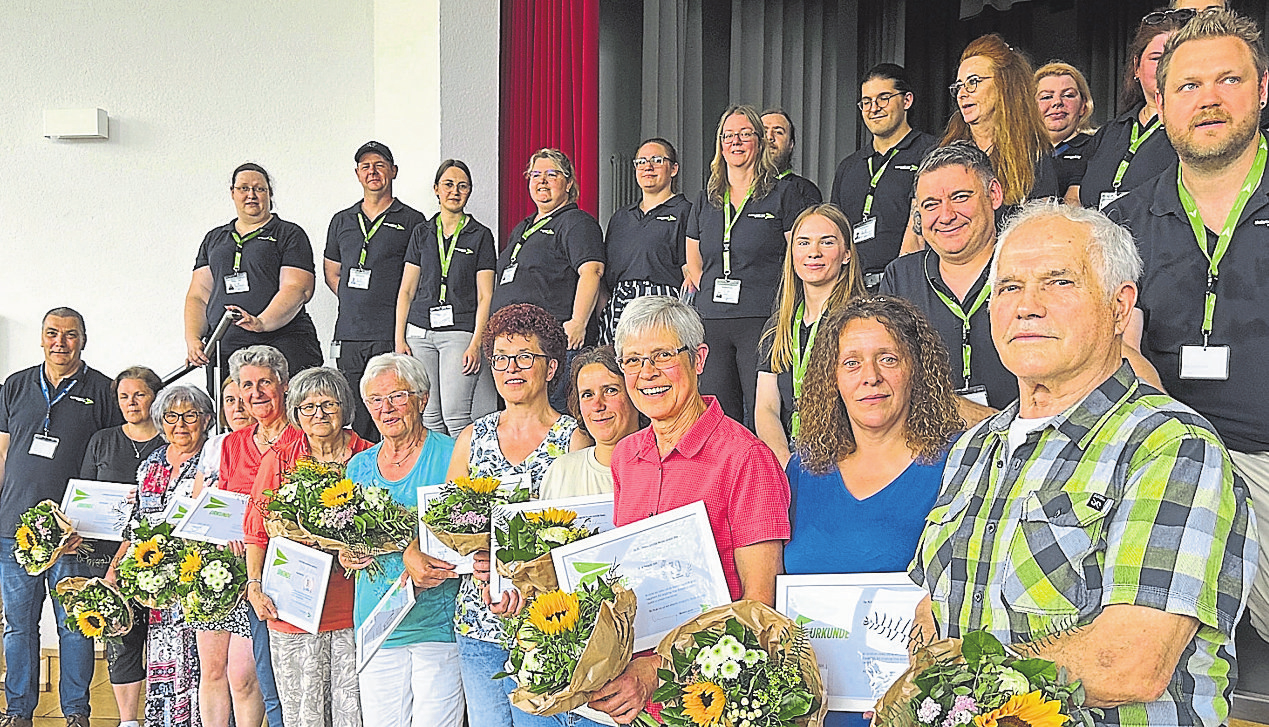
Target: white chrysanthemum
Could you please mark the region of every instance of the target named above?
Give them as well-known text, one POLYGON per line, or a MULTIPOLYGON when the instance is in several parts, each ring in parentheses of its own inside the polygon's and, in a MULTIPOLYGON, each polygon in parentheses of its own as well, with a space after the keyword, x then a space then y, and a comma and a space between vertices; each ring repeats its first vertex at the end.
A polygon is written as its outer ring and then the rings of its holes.
POLYGON ((751 667, 757 664, 765 655, 763 652, 751 649, 745 651, 742 658, 745 664, 751 667))
POLYGON ((719 672, 722 678, 730 680, 738 677, 741 670, 739 662, 728 660, 723 663, 719 668, 719 672))
POLYGON ((737 640, 729 635, 722 638, 717 645, 721 648, 723 656, 727 659, 734 661, 738 661, 745 655, 745 647, 737 640))
POLYGON ((221 561, 214 561, 203 568, 202 578, 205 583, 215 591, 222 591, 229 583, 232 579, 232 575, 227 567, 221 561))

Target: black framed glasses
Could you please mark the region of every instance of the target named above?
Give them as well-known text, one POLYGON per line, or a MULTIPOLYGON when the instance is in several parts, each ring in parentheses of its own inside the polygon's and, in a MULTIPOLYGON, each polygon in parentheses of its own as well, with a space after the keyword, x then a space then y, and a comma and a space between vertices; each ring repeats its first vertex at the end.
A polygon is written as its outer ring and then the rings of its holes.
POLYGON ((324 413, 328 415, 333 415, 341 411, 342 407, 340 403, 336 401, 325 401, 321 402, 311 402, 303 404, 297 407, 300 414, 306 417, 311 417, 315 415, 319 409, 324 413))
POLYGON ((888 92, 879 94, 875 98, 863 97, 856 104, 860 110, 866 112, 871 110, 875 106, 879 108, 886 106, 894 97, 900 97, 904 94, 900 92, 888 92))
POLYGON ((240 185, 232 187, 233 190, 243 195, 253 192, 259 195, 263 195, 269 192, 269 187, 240 185))
POLYGON ((647 356, 630 355, 619 360, 619 364, 623 372, 627 374, 637 374, 641 372, 646 361, 659 370, 665 370, 676 364, 676 356, 680 353, 690 350, 688 346, 683 346, 673 350, 658 350, 647 356))
POLYGON ((743 142, 749 142, 757 138, 758 133, 751 129, 744 129, 737 132, 723 132, 720 136, 720 141, 724 144, 730 144, 736 141, 743 142))
POLYGON ((549 359, 547 355, 528 352, 524 352, 513 355, 496 354, 491 357, 491 364, 493 369, 497 371, 504 371, 508 369, 511 361, 515 361, 518 370, 525 370, 533 368, 536 358, 549 359))
POLYGON ((197 424, 206 413, 200 410, 193 410, 182 413, 178 412, 170 411, 163 414, 162 418, 165 423, 172 424, 176 424, 182 421, 186 424, 191 425, 197 424))
POLYGON ((950 95, 955 99, 959 94, 962 87, 969 93, 972 94, 976 92, 982 81, 992 78, 992 76, 983 76, 971 75, 963 81, 957 81, 948 87, 950 95))
POLYGON ((1147 26, 1159 25, 1172 22, 1183 24, 1195 17, 1199 13, 1195 9, 1189 8, 1180 8, 1150 12, 1143 17, 1141 23, 1147 26))

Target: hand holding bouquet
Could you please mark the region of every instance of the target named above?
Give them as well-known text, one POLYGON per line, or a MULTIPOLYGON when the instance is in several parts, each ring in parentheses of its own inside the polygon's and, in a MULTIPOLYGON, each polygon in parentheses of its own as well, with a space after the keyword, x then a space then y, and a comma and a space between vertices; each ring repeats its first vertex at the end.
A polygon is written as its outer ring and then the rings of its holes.
POLYGON ((513 584, 526 598, 559 588, 550 553, 554 548, 589 537, 597 532, 577 522, 577 512, 548 507, 541 511, 527 511, 517 513, 496 525, 493 531, 498 544, 496 568, 502 576, 510 578, 513 584))
POLYGON ((530 498, 529 490, 523 487, 508 491, 500 488, 501 482, 494 477, 460 477, 442 488, 441 495, 428 506, 422 517, 424 523, 441 542, 462 555, 490 549, 490 527, 493 505, 502 504, 527 502, 530 498))
POLYGON ((54 594, 66 613, 65 625, 70 630, 89 638, 118 639, 132 628, 132 610, 118 590, 100 578, 67 577, 60 580, 55 587, 54 594))
MULTIPOLYGON (((44 500, 22 514, 15 535, 15 559, 31 575, 38 575, 52 566, 61 555, 74 549, 69 546, 75 533, 74 526, 57 504, 50 500, 44 500)), ((79 548, 84 552, 91 552, 90 548, 86 545, 79 548)))
POLYGON ((169 607, 178 600, 186 589, 180 578, 180 555, 184 545, 184 540, 172 537, 173 524, 165 522, 155 525, 142 521, 133 525, 130 546, 117 567, 118 589, 125 598, 132 599, 147 607, 159 609, 169 607))
POLYGON ((227 616, 244 597, 247 578, 245 561, 228 550, 210 544, 197 541, 188 541, 180 556, 180 581, 187 589, 181 599, 186 616, 189 620, 201 622, 217 621, 227 616))

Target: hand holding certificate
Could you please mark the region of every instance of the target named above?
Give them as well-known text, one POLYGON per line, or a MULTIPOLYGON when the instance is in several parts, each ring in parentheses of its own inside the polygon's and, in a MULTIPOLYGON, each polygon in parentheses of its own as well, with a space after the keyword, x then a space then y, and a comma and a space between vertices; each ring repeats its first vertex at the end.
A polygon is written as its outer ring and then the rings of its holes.
POLYGON ((177 522, 174 532, 176 537, 223 545, 244 539, 243 521, 245 512, 250 500, 249 495, 230 492, 214 488, 205 488, 195 501, 194 505, 187 515, 177 522))
POLYGON ((73 523, 76 533, 83 537, 119 541, 123 540, 122 533, 132 512, 132 505, 126 501, 128 494, 136 488, 135 483, 114 483, 75 479, 71 479, 68 483, 60 508, 73 523))

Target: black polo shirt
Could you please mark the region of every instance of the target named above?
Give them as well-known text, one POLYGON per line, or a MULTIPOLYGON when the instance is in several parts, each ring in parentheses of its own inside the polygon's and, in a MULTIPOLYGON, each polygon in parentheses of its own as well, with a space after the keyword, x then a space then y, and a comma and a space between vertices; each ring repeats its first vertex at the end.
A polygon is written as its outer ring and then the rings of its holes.
MULTIPOLYGON (((1265 422, 1269 401, 1269 290, 1264 279, 1269 267, 1269 175, 1252 194, 1220 265, 1212 335, 1208 345, 1229 345, 1229 378, 1223 381, 1179 379, 1179 346, 1200 345, 1208 262, 1199 248, 1177 192, 1177 161, 1164 172, 1106 208, 1107 215, 1133 232, 1144 264, 1137 305, 1144 312, 1145 324, 1142 352, 1156 368, 1168 393, 1205 416, 1215 427, 1229 448, 1243 452, 1269 451, 1269 430, 1265 422)), ((1214 249, 1217 235, 1208 229, 1208 250, 1214 249)))
MULTIPOLYGON (((474 332, 478 296, 476 277, 478 271, 495 270, 497 263, 497 254, 492 231, 473 217, 468 216, 456 242, 447 277, 445 303, 453 307, 453 326, 435 330, 474 332)), ((439 214, 413 228, 404 262, 419 266, 418 286, 407 319, 409 323, 424 329, 431 329, 430 308, 440 305, 441 266, 440 262, 441 250, 436 231, 436 221, 439 214)))
POLYGON ((741 281, 739 302, 735 304, 713 302, 715 279, 724 277, 723 254, 724 212, 710 203, 707 190, 702 190, 689 218, 687 237, 698 240, 703 263, 700 288, 695 298, 695 306, 703 319, 726 319, 748 317, 769 318, 782 275, 782 265, 787 243, 784 236, 802 210, 798 206, 802 200, 798 187, 787 178, 778 180, 772 191, 761 199, 748 199, 733 227, 730 241, 731 279, 741 281))
MULTIPOLYGON (((203 333, 207 333, 219 322, 227 305, 235 305, 256 316, 265 309, 279 290, 281 268, 286 267, 298 268, 311 274, 315 271, 313 252, 308 236, 299 226, 275 216, 260 229, 260 234, 243 244, 241 270, 247 273, 249 291, 230 294, 226 292, 225 277, 233 273, 234 258, 237 247, 231 233, 235 230, 233 221, 208 232, 197 253, 194 270, 209 266, 212 278, 212 289, 206 310, 207 326, 203 333)), ((313 328, 306 311, 302 308, 290 322, 268 335, 273 338, 313 328)), ((232 347, 259 342, 253 333, 231 325, 224 338, 224 345, 232 347)))
MULTIPOLYGON (((922 311, 939 334, 948 351, 953 384, 958 389, 964 388, 962 348, 962 322, 935 293, 935 286, 949 298, 956 301, 956 295, 944 284, 939 267, 939 259, 932 249, 900 257, 887 267, 880 288, 881 293, 906 298, 922 311)), ((1018 379, 1002 365, 991 335, 989 304, 985 301, 970 318, 971 374, 970 386, 986 386, 990 407, 1001 409, 1019 398, 1018 379)), ((962 302, 966 306, 972 304, 988 281, 989 268, 985 268, 962 302)))
MULTIPOLYGON (((1133 127, 1144 104, 1139 104, 1129 112, 1112 120, 1098 130, 1094 140, 1095 150, 1088 158, 1085 172, 1080 185, 1080 202, 1084 207, 1099 208, 1101 194, 1113 190, 1114 176, 1129 147, 1133 127)), ((1160 127, 1139 147, 1123 177, 1119 192, 1129 192, 1176 163, 1177 156, 1167 136, 1166 129, 1160 127)))
POLYGON ((545 309, 561 322, 571 319, 578 280, 578 269, 587 262, 605 262, 603 232, 596 220, 574 203, 569 203, 551 213, 549 222, 524 240, 517 258, 517 269, 512 283, 503 283, 502 279, 516 245, 522 241, 523 233, 534 224, 534 216, 529 216, 516 225, 507 244, 498 257, 491 311, 495 311, 510 304, 532 303, 545 309))
POLYGON ((79 476, 89 441, 97 431, 123 424, 123 418, 111 392, 111 379, 83 364, 78 373, 62 381, 56 389, 49 385, 50 400, 55 400, 62 391, 67 393, 49 410, 41 388, 41 378, 47 382, 42 364, 13 373, 6 381, 0 396, 0 431, 11 435, 5 463, 3 485, 0 489, 0 537, 14 538, 20 515, 44 499, 48 499, 60 504, 69 478, 79 476), (42 432, 46 412, 50 418, 49 435, 60 439, 52 459, 29 453, 35 435, 42 432))
POLYGON ((605 234, 606 262, 604 277, 606 284, 611 291, 621 281, 639 280, 677 287, 682 283, 687 223, 693 205, 684 195, 676 194, 645 214, 638 203, 614 211, 605 234))
MULTIPOLYGON (((780 420, 785 435, 790 435, 792 428, 792 416, 796 409, 793 385, 793 373, 791 364, 780 372, 774 372, 771 357, 775 334, 767 338, 766 331, 775 327, 775 318, 773 317, 767 322, 767 327, 759 344, 758 372, 775 374, 780 401, 780 420)), ((809 341, 813 325, 807 325, 799 318, 796 323, 800 328, 800 339, 805 347, 809 341)))
POLYGON ((337 296, 339 303, 333 338, 343 341, 391 341, 394 337, 395 308, 401 280, 405 255, 412 229, 427 220, 423 214, 403 203, 395 198, 388 209, 373 220, 364 217, 361 210, 361 201, 335 214, 329 223, 324 258, 341 266, 337 296), (366 249, 365 268, 371 271, 368 289, 352 288, 348 285, 351 270, 358 267, 363 243, 366 249), (358 217, 364 221, 368 233, 382 217, 382 222, 369 243, 365 243, 358 217))
POLYGON ((809 207, 822 203, 823 199, 822 193, 816 183, 789 170, 784 173, 783 179, 794 187, 795 206, 799 206, 798 213, 809 207))
POLYGON ((1088 159, 1096 149, 1095 137, 1091 134, 1079 132, 1053 149, 1053 158, 1060 192, 1064 194, 1070 186, 1080 184, 1085 171, 1088 159))
MULTIPOLYGON (((915 172, 926 153, 938 143, 937 137, 912 129, 894 148, 898 150, 878 182, 870 214, 877 219, 874 239, 858 244, 857 251, 867 273, 879 273, 898 256, 910 216, 910 203, 913 196, 915 172)), ((830 200, 839 207, 854 225, 860 222, 871 179, 868 169, 868 160, 872 158, 873 170, 880 169, 886 155, 878 154, 870 143, 841 161, 837 168, 830 200)))

